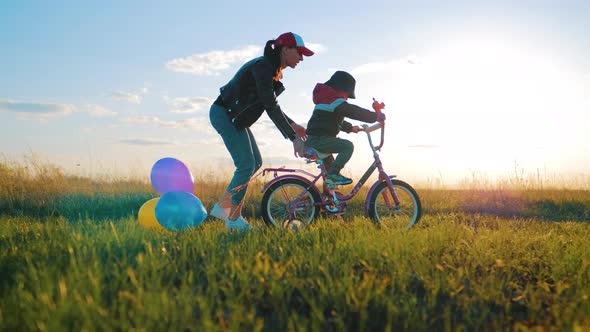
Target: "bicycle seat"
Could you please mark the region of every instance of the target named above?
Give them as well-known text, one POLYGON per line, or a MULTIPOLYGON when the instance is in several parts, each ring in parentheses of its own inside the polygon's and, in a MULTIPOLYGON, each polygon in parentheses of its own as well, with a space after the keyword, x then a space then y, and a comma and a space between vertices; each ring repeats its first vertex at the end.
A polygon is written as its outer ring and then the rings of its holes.
POLYGON ((311 147, 306 146, 304 149, 303 154, 304 158, 309 159, 307 160, 314 161, 319 159, 323 159, 331 155, 328 153, 322 153, 311 147))

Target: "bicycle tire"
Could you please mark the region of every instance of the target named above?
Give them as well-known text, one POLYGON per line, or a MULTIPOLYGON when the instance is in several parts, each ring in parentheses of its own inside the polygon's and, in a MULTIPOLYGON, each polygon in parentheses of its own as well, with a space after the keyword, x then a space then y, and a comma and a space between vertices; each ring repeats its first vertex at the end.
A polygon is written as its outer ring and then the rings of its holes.
POLYGON ((264 192, 261 203, 261 214, 264 221, 267 225, 282 228, 285 221, 295 219, 302 221, 307 226, 320 214, 321 206, 316 205, 321 202, 320 195, 314 190, 306 190, 311 184, 301 179, 288 178, 280 180, 273 184, 264 192), (306 195, 302 199, 297 208, 298 215, 290 216, 287 206, 288 202, 298 196, 302 191, 306 191, 306 195))
POLYGON ((422 208, 420 199, 417 193, 408 183, 398 180, 392 179, 393 189, 400 202, 400 207, 392 206, 393 198, 385 181, 379 184, 369 199, 368 214, 371 220, 377 224, 384 226, 403 227, 409 228, 413 226, 420 220, 422 212, 422 208), (385 196, 390 202, 389 207, 385 200, 385 196))

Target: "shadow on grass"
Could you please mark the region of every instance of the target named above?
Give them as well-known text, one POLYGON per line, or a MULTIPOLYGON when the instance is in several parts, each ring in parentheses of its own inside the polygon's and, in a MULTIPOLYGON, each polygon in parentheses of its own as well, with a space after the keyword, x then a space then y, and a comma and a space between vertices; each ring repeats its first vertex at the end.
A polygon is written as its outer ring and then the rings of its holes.
MULTIPOLYGON (((590 192, 581 191, 543 192, 495 191, 463 190, 440 190, 436 191, 422 190, 420 192, 424 214, 459 213, 489 215, 507 218, 534 218, 550 221, 590 221, 590 192)), ((152 192, 128 192, 106 193, 66 193, 54 198, 31 195, 18 199, 0 199, 0 216, 21 217, 33 217, 43 219, 50 217, 63 217, 69 221, 88 220, 98 221, 113 220, 135 216, 144 203, 159 194, 152 192)), ((259 197, 250 196, 246 200, 242 214, 247 218, 261 218, 259 197)), ((348 215, 364 215, 365 211, 361 200, 349 202, 348 215)), ((206 208, 210 208, 213 200, 205 195, 203 200, 206 208)))
POLYGON ((89 219, 95 221, 103 221, 109 219, 117 219, 126 218, 132 215, 137 215, 140 207, 148 200, 156 196, 154 193, 95 193, 91 194, 81 193, 68 193, 51 200, 36 199, 32 197, 24 200, 7 202, 5 201, 0 201, 0 216, 21 217, 32 217, 44 219, 50 217, 62 217, 70 221, 84 220, 89 219))
POLYGON ((574 201, 556 202, 549 200, 541 200, 530 205, 531 212, 537 216, 550 220, 563 221, 563 220, 580 221, 590 221, 590 206, 587 205, 580 201, 574 201))
POLYGON ((549 200, 531 201, 524 201, 520 201, 500 204, 466 204, 454 212, 461 212, 473 214, 491 215, 506 218, 534 218, 549 221, 575 221, 586 222, 590 221, 590 205, 584 203, 579 201, 573 201, 557 202, 549 200))
POLYGON ((422 205, 426 214, 449 213, 459 213, 488 215, 506 218, 534 218, 549 221, 590 221, 590 192, 586 191, 549 190, 543 191, 480 190, 446 190, 434 191, 425 190, 421 191, 422 205))

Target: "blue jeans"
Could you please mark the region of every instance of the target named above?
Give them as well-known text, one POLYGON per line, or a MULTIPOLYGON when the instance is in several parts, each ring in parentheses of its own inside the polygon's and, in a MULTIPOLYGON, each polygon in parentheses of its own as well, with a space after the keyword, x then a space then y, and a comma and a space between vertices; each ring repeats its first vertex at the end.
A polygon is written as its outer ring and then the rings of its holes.
POLYGON ((225 145, 231 156, 234 162, 236 169, 232 178, 226 190, 232 193, 231 201, 233 205, 239 205, 244 198, 247 188, 247 183, 251 177, 262 165, 262 158, 259 150, 253 135, 249 128, 241 129, 236 129, 233 124, 226 109, 218 105, 213 104, 210 109, 210 120, 212 125, 221 136, 225 145))

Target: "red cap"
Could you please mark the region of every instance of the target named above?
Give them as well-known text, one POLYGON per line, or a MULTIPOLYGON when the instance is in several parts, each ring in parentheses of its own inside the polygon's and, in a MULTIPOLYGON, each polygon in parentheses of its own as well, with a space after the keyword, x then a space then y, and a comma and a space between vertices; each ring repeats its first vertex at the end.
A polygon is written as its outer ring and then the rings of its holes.
POLYGON ((287 32, 280 35, 275 41, 275 46, 279 46, 296 47, 300 53, 306 56, 313 56, 314 52, 305 47, 303 40, 300 36, 296 34, 291 32, 287 32))

